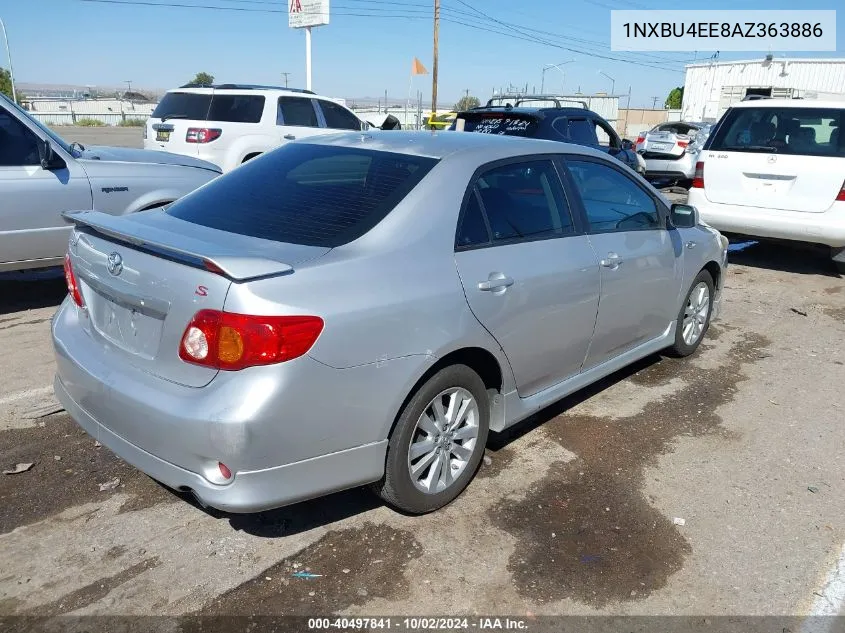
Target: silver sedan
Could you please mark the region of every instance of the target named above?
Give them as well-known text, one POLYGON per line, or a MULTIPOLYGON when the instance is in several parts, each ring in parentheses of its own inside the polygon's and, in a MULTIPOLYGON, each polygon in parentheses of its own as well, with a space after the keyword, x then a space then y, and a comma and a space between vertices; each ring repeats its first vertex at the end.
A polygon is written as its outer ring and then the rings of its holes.
POLYGON ((368 483, 391 505, 416 514, 435 510, 457 497, 477 473, 489 431, 501 431, 567 395, 651 353, 683 355, 694 353, 718 309, 727 260, 727 239, 699 222, 695 208, 670 204, 645 181, 602 152, 575 145, 474 134, 396 132, 389 134, 350 133, 295 142, 258 158, 163 209, 116 217, 96 212, 76 213, 66 266, 69 294, 53 321, 57 396, 80 426, 127 461, 172 488, 192 492, 201 503, 231 512, 258 511, 368 483))
POLYGON ((124 214, 165 205, 208 182, 221 173, 218 167, 201 160, 169 154, 134 149, 103 147, 84 147, 77 143, 70 144, 14 103, 0 95, 0 241, 0 271, 16 270, 61 265, 71 230, 71 224, 62 218, 62 212, 71 210, 94 209, 114 214, 124 214))

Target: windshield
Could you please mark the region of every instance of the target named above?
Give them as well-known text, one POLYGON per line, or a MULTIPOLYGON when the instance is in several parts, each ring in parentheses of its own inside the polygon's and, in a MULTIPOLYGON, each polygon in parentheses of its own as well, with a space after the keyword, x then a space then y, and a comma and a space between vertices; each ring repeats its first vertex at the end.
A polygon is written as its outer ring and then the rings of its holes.
POLYGON ((845 110, 833 107, 778 107, 769 106, 733 108, 729 110, 706 149, 717 151, 758 152, 773 152, 790 155, 845 157, 845 135, 839 133, 845 123, 845 110))
POLYGON ((77 158, 78 153, 73 151, 70 145, 66 141, 40 121, 33 117, 24 109, 0 93, 0 97, 5 105, 15 110, 21 115, 36 126, 46 134, 58 145, 65 151, 77 158))

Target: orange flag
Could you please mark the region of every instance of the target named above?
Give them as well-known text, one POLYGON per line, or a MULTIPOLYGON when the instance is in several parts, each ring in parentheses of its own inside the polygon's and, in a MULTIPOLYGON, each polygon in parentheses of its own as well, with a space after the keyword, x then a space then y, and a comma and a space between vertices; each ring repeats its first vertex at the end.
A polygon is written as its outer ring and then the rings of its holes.
POLYGON ((415 57, 412 64, 412 70, 411 75, 429 74, 427 70, 419 60, 415 57))

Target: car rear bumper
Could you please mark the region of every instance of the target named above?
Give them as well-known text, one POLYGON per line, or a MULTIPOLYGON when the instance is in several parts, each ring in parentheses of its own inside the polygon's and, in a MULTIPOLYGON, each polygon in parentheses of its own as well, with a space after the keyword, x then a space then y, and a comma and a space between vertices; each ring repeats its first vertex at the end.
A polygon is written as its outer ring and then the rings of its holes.
POLYGON ((736 233, 775 239, 781 239, 822 244, 836 248, 845 247, 845 202, 835 202, 828 211, 817 213, 793 211, 715 203, 708 200, 704 190, 696 188, 690 190, 688 202, 697 208, 703 221, 723 232, 736 233))
POLYGON ((695 172, 695 157, 689 154, 685 154, 677 159, 659 158, 645 158, 647 178, 679 178, 692 179, 695 172))
POLYGON ((171 488, 191 491, 202 504, 230 512, 251 512, 278 507, 378 480, 383 475, 387 432, 395 415, 394 404, 383 399, 383 411, 373 409, 381 383, 402 380, 400 371, 393 374, 372 368, 335 370, 306 357, 290 361, 290 367, 273 369, 284 374, 273 383, 269 373, 224 372, 204 388, 184 387, 156 377, 129 365, 95 342, 77 323, 76 307, 66 300, 53 319, 53 338, 57 364, 54 386, 57 398, 80 426, 124 460, 171 488), (216 462, 224 462, 235 474, 230 482, 222 482, 216 462))

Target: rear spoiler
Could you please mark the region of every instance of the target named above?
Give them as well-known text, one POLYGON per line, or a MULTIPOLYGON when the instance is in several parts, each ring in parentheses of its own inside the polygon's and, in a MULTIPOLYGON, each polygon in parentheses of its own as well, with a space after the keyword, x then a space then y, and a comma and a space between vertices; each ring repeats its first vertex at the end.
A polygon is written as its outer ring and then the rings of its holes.
POLYGON ((294 269, 289 265, 267 257, 234 252, 204 241, 140 224, 130 224, 125 218, 96 211, 67 211, 62 214, 64 218, 76 225, 89 228, 105 236, 181 262, 221 274, 235 281, 243 281, 292 273, 294 269))

